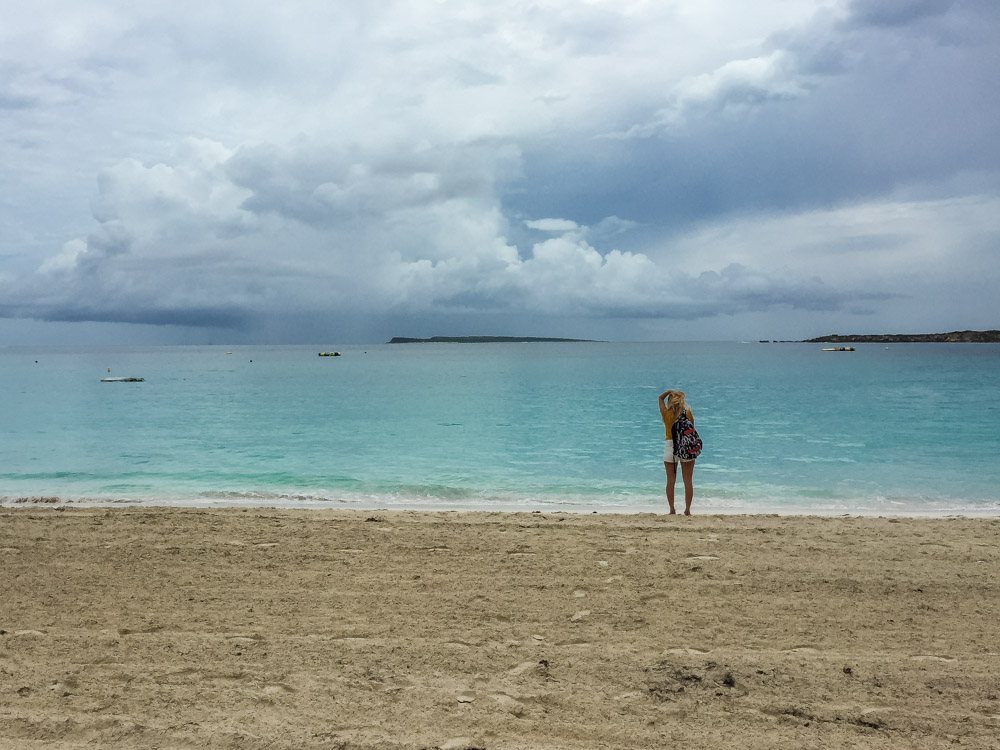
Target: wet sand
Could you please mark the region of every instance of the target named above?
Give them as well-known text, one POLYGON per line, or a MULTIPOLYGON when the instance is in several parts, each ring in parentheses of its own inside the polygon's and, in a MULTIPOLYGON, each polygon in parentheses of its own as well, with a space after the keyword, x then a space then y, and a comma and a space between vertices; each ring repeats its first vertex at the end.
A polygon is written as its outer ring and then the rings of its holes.
POLYGON ((608 515, 121 508, 0 508, 0 748, 457 748, 1000 747, 1000 519, 901 519, 837 517, 608 515))

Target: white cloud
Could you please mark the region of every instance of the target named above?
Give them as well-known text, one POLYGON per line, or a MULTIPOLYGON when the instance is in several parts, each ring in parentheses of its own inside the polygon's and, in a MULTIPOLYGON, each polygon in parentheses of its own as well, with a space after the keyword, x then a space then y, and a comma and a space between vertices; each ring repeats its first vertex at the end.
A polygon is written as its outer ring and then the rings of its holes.
POLYGON ((46 259, 37 270, 43 275, 49 275, 72 271, 76 267, 79 257, 87 251, 87 243, 80 239, 74 239, 64 244, 63 249, 59 254, 46 259))
POLYGON ((709 104, 724 108, 742 108, 752 106, 771 99, 787 99, 801 97, 807 93, 807 87, 790 62, 788 53, 780 50, 761 57, 730 61, 714 71, 683 80, 673 89, 679 108, 709 104))
POLYGON ((638 222, 621 218, 617 216, 607 216, 590 229, 592 234, 601 237, 609 237, 627 232, 640 226, 638 222))
POLYGON ((604 135, 609 138, 649 137, 662 131, 685 126, 692 115, 702 118, 713 115, 729 118, 741 118, 769 103, 793 100, 807 96, 816 84, 814 76, 805 70, 797 55, 787 50, 778 49, 757 57, 730 60, 710 72, 689 76, 675 83, 666 96, 666 105, 658 110, 650 121, 633 125, 628 130, 604 135))
POLYGON ((915 278, 923 277, 927 283, 966 276, 973 267, 976 273, 992 272, 976 260, 984 247, 1000 236, 1000 196, 982 195, 940 200, 888 200, 850 204, 826 210, 817 210, 788 215, 741 217, 718 222, 711 226, 665 243, 659 252, 668 253, 684 267, 696 271, 700 266, 719 267, 734 264, 784 268, 801 275, 814 274, 853 288, 891 288, 903 292, 915 278))
POLYGON ((577 223, 566 219, 548 218, 537 220, 528 220, 524 222, 529 228, 545 232, 568 232, 578 229, 577 223))

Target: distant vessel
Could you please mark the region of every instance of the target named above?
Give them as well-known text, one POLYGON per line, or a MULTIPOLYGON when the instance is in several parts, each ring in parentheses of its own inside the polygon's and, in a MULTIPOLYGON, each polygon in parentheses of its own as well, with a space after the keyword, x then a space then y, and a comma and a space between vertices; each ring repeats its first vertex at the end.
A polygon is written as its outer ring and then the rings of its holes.
POLYGON ((102 378, 100 382, 144 382, 144 378, 140 377, 110 377, 106 378, 102 378))
POLYGON ((341 356, 341 353, 337 351, 333 352, 320 352, 317 356, 326 357, 337 357, 341 356))
POLYGON ((839 351, 855 351, 855 347, 837 347, 833 348, 823 348, 822 351, 830 351, 834 352, 839 351))

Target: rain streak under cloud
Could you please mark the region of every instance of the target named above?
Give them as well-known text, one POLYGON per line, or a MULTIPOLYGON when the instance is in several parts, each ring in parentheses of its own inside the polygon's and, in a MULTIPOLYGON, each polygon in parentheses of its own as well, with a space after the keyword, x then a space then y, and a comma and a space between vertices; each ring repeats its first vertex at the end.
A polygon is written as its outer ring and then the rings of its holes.
POLYGON ((8 10, 0 34, 0 343, 104 341, 221 342, 380 341, 392 335, 477 334, 557 335, 626 340, 798 338, 832 332, 914 332, 997 327, 1000 237, 1000 6, 993 0, 722 1, 632 2, 437 2, 141 3, 41 1, 8 10))

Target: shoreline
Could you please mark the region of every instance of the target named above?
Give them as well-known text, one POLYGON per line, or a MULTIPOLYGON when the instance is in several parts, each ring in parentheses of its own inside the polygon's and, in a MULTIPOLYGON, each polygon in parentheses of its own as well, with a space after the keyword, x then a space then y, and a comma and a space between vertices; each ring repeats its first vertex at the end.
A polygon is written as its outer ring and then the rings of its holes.
POLYGON ((538 750, 672 746, 718 748, 738 736, 742 747, 993 747, 1000 722, 1000 602, 995 595, 1000 558, 1000 519, 750 515, 576 514, 561 512, 483 512, 41 506, 0 507, 0 555, 7 585, 0 610, 0 746, 65 750, 86 744, 112 748, 196 747, 284 750, 322 748, 531 748, 538 750))
MULTIPOLYGON (((288 496, 280 502, 252 501, 241 503, 229 500, 193 502, 188 499, 171 502, 124 499, 78 498, 40 495, 26 497, 0 496, 0 509, 61 508, 131 508, 217 510, 250 510, 257 509, 315 511, 394 512, 398 511, 436 513, 443 512, 466 513, 537 513, 581 515, 668 515, 666 501, 659 505, 626 505, 610 508, 606 505, 594 507, 581 504, 538 504, 520 507, 513 504, 461 503, 408 502, 401 501, 390 504, 372 503, 368 504, 318 499, 298 499, 288 496)), ((829 508, 788 505, 732 506, 710 505, 699 507, 697 497, 693 509, 696 516, 771 516, 794 517, 917 518, 1000 518, 1000 503, 984 508, 935 508, 923 509, 910 507, 890 508, 829 508)))

